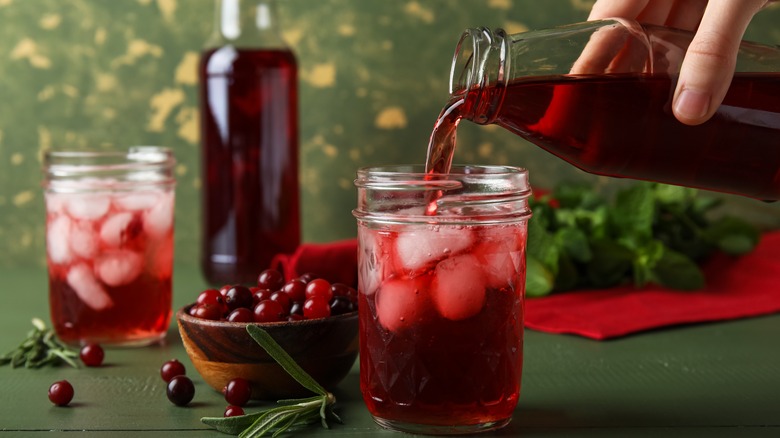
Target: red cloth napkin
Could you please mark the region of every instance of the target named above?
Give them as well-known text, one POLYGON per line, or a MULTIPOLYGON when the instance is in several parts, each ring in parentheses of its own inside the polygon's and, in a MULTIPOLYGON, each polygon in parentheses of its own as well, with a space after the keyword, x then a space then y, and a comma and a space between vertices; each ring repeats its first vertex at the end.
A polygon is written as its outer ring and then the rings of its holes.
MULTIPOLYGON (((652 286, 637 290, 630 286, 606 289, 568 292, 526 300, 525 327, 551 333, 569 333, 600 340, 618 337, 656 328, 684 324, 726 320, 780 312, 780 231, 763 234, 761 241, 754 251, 742 257, 731 257, 721 254, 712 258, 704 268, 707 286, 699 291, 678 291, 652 286)), ((357 287, 357 240, 349 239, 330 243, 301 245, 294 254, 278 254, 271 265, 291 278, 310 272, 334 282, 340 282, 357 287)))
POLYGON ((333 283, 339 282, 357 288, 357 241, 352 239, 320 244, 310 243, 300 245, 293 254, 277 254, 271 262, 271 267, 283 273, 286 279, 294 278, 306 273, 312 273, 333 283))
POLYGON ((696 291, 676 291, 654 286, 638 290, 628 287, 560 293, 546 297, 527 300, 525 325, 529 328, 550 333, 569 333, 600 340, 613 338, 651 329, 675 325, 742 318, 772 313, 780 311, 780 232, 765 233, 755 251, 737 258, 720 254, 712 258, 704 267, 706 287, 696 291))

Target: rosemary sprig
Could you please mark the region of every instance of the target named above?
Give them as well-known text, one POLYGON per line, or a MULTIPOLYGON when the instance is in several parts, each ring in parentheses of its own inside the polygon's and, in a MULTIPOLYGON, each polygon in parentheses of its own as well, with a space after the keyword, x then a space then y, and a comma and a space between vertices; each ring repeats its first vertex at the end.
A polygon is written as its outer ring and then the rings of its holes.
POLYGON ((235 417, 205 417, 200 420, 204 423, 215 428, 221 432, 245 438, 261 437, 268 433, 275 437, 288 430, 302 427, 319 421, 324 428, 329 428, 327 420, 331 419, 340 423, 341 419, 332 411, 336 400, 335 396, 326 390, 298 365, 268 333, 258 326, 249 324, 246 329, 249 334, 287 373, 303 386, 318 395, 309 398, 281 400, 277 401, 277 406, 254 413, 235 417))
POLYGON ((65 363, 78 369, 78 364, 74 359, 78 357, 78 353, 59 341, 52 329, 48 329, 43 321, 38 318, 33 318, 32 323, 34 327, 19 346, 0 357, 0 366, 9 364, 14 368, 23 366, 27 368, 39 368, 48 365, 56 366, 65 363))

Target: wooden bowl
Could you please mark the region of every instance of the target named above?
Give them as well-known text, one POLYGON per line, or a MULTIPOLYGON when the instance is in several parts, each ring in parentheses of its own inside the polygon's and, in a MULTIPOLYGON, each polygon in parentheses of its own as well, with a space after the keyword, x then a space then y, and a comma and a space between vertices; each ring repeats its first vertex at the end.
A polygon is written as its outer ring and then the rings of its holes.
MULTIPOLYGON (((188 311, 191 306, 185 306, 176 313, 180 336, 187 353, 199 374, 214 390, 221 391, 231 379, 239 377, 249 380, 252 384, 252 399, 272 400, 313 395, 287 374, 251 337, 246 330, 247 323, 208 320, 191 316, 188 311)), ((260 324, 299 365, 326 389, 331 390, 346 376, 352 367, 358 354, 358 313, 356 312, 320 319, 260 324)))

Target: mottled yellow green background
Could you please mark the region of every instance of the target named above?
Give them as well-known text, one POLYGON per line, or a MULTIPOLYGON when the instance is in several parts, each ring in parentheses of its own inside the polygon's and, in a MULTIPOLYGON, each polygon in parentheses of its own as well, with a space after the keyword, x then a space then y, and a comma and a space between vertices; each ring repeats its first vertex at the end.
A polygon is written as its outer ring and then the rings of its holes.
MULTIPOLYGON (((107 148, 146 144, 172 147, 177 158, 176 250, 178 263, 197 264, 199 243, 199 139, 196 65, 200 48, 212 29, 213 0, 0 0, 0 266, 44 265, 44 211, 40 183, 40 156, 48 148, 107 148)), ((593 0, 279 0, 284 35, 300 59, 301 167, 304 241, 324 241, 354 236, 355 224, 350 212, 356 200, 352 182, 356 167, 384 163, 422 162, 430 129, 447 96, 448 69, 453 50, 462 29, 477 26, 502 27, 512 32, 585 20, 593 0)), ((497 128, 462 124, 456 162, 510 164, 528 166, 534 184, 547 187, 563 179, 588 180, 605 189, 618 182, 584 174, 522 140, 497 128)), ((780 227, 780 207, 728 196, 729 208, 765 226, 780 227)), ((748 29, 748 38, 767 43, 780 44, 780 7, 762 12, 748 29)))

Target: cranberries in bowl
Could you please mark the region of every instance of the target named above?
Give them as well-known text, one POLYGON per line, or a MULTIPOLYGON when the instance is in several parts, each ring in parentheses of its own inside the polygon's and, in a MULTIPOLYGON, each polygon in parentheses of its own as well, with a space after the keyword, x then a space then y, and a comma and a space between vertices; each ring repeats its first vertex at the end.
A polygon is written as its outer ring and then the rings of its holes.
POLYGON ((199 293, 196 302, 179 310, 176 315, 180 334, 185 348, 196 370, 212 388, 220 392, 230 380, 241 377, 252 384, 252 398, 270 400, 310 395, 308 391, 290 377, 246 332, 246 324, 256 324, 264 328, 299 365, 324 387, 331 390, 348 374, 358 354, 357 292, 350 286, 337 283, 333 284, 309 274, 286 280, 278 271, 268 269, 259 274, 257 286, 227 285, 219 289, 208 289, 199 293))

